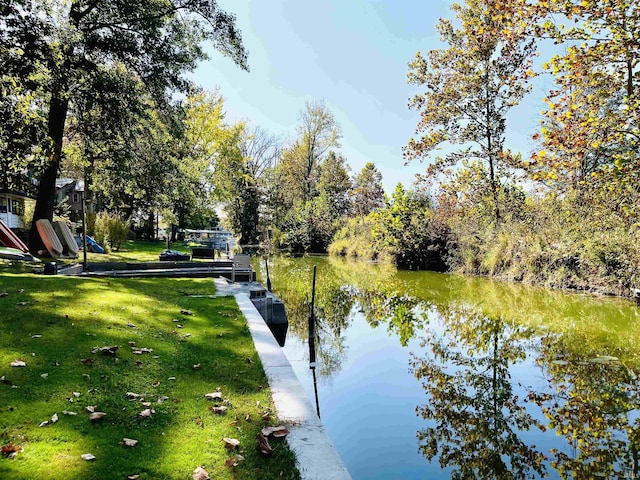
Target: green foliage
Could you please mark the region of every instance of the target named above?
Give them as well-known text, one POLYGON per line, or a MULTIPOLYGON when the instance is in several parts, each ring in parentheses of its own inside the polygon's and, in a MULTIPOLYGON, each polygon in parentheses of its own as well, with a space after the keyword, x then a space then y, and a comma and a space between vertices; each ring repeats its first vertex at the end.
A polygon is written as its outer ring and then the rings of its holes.
POLYGON ((328 253, 333 256, 340 256, 352 258, 356 258, 367 261, 381 259, 380 253, 374 249, 374 238, 372 232, 374 221, 371 214, 365 217, 357 217, 349 218, 341 229, 337 231, 331 243, 328 248, 328 253))
POLYGON ((127 237, 130 227, 129 222, 125 221, 117 214, 105 212, 99 212, 96 217, 93 229, 96 241, 106 249, 118 251, 127 237))
POLYGON ((367 162, 363 168, 357 175, 354 180, 353 188, 351 192, 351 200, 353 207, 353 215, 364 216, 380 208, 384 205, 384 190, 382 186, 382 176, 373 162, 367 162))
POLYGON ((445 225, 439 223, 431 206, 431 199, 421 192, 413 191, 407 192, 399 182, 390 198, 386 199, 384 208, 371 214, 373 222, 372 234, 374 242, 374 248, 393 257, 395 264, 403 268, 418 269, 429 269, 439 271, 446 270, 445 260, 447 253, 448 232, 445 225))

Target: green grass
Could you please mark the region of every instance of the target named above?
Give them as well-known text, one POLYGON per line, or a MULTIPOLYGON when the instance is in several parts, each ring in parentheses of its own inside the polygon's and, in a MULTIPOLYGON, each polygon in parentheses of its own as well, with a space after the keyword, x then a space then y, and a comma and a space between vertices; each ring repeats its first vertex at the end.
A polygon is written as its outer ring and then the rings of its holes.
POLYGON ((255 436, 263 426, 275 423, 267 381, 247 328, 233 298, 194 298, 191 294, 212 294, 214 289, 211 279, 103 279, 0 273, 0 291, 9 294, 0 298, 0 378, 0 446, 12 443, 24 448, 14 459, 0 458, 0 479, 116 479, 139 473, 141 479, 190 479, 194 468, 204 465, 212 479, 298 478, 294 457, 283 440, 270 440, 275 454, 264 458, 258 451, 255 436), (232 470, 223 464, 233 454, 225 450, 222 437, 238 438, 244 461, 232 470), (213 415, 204 394, 220 389, 228 407, 225 415, 213 415), (156 413, 145 419, 137 415, 146 408, 140 400, 128 400, 127 391, 140 394, 156 413), (91 353, 93 348, 114 345, 120 346, 115 357, 91 353), (108 414, 95 424, 89 420, 88 405, 108 414), (129 344, 153 349, 152 353, 134 354, 129 344), (119 444, 126 437, 140 441, 130 449, 119 444), (10 363, 21 358, 28 364, 23 368, 10 367, 10 363), (38 426, 56 413, 60 420, 43 427, 38 426), (90 463, 80 458, 85 452, 97 456, 90 463), (185 308, 194 313, 190 316, 179 313, 185 308), (75 417, 62 414, 64 410, 76 412, 75 417), (170 399, 161 403, 157 400, 164 395, 170 399), (93 364, 82 363, 82 359, 93 359, 93 364))

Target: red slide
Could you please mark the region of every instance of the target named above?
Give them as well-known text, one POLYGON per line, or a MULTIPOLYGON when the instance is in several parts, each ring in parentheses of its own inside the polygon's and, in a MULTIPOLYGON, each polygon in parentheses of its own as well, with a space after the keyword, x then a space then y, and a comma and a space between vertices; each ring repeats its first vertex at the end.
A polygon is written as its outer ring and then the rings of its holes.
POLYGON ((0 242, 7 247, 14 248, 22 251, 25 253, 29 253, 29 249, 22 241, 5 223, 0 220, 0 242))

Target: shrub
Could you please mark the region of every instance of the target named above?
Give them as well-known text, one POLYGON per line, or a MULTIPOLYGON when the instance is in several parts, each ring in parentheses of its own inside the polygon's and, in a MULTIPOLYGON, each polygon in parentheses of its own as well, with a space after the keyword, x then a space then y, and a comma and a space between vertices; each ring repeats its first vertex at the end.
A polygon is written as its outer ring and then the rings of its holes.
POLYGON ((119 215, 106 212, 101 212, 95 217, 94 234, 95 240, 100 244, 104 246, 105 249, 118 251, 123 243, 127 238, 130 226, 128 222, 121 219, 119 215))

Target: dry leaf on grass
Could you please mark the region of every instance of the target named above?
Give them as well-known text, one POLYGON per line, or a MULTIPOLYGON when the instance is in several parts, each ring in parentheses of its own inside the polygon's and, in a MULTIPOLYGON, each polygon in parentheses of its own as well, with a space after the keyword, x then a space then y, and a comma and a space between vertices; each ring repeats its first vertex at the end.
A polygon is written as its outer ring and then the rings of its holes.
POLYGON ((157 400, 158 404, 161 404, 170 399, 166 396, 159 396, 157 400))
POLYGON ((107 356, 115 356, 117 351, 120 348, 117 346, 107 346, 103 347, 94 347, 91 352, 92 354, 101 353, 107 356))
POLYGON ((287 428, 283 426, 277 426, 273 427, 264 427, 262 430, 262 434, 267 437, 271 435, 276 438, 281 438, 286 436, 289 432, 287 428))
POLYGON ((232 438, 225 437, 221 440, 225 443, 225 447, 229 450, 233 450, 237 448, 240 444, 239 440, 232 438))
POLYGON ((95 412, 95 408, 97 407, 93 406, 88 406, 87 405, 86 410, 91 413, 95 412))
POLYGON ((222 393, 219 391, 215 392, 205 394, 205 398, 206 398, 209 400, 222 400, 222 393))
POLYGON ((148 418, 153 414, 155 414, 155 410, 147 408, 139 413, 138 416, 142 418, 148 418))
POLYGON ((95 360, 88 358, 84 358, 80 360, 81 362, 82 363, 86 365, 91 365, 96 362, 95 361, 95 360))
POLYGON ((182 310, 179 312, 183 315, 187 315, 190 316, 194 314, 189 310, 182 310))
POLYGON ((64 410, 63 409, 62 414, 70 416, 76 416, 77 414, 76 412, 64 410))
POLYGON ((56 423, 59 419, 58 415, 56 414, 58 413, 54 413, 54 414, 51 418, 50 423, 56 423))
POLYGON ((138 444, 138 440, 126 438, 123 438, 123 440, 120 444, 127 447, 133 447, 137 445, 138 444))
POLYGON ((210 480, 210 477, 208 473, 205 469, 201 467, 197 467, 194 471, 193 476, 192 475, 193 480, 210 480))
POLYGON ((89 453, 85 454, 82 454, 81 457, 83 460, 88 461, 95 460, 96 458, 95 456, 89 453))
POLYGON ((98 421, 100 420, 107 415, 106 413, 102 412, 92 412, 89 418, 91 422, 92 421, 98 421))
POLYGON ((237 454, 225 461, 225 466, 229 467, 230 468, 237 466, 240 462, 244 460, 243 456, 239 454, 237 454))
POLYGON ((26 367, 26 362, 22 360, 17 360, 10 363, 11 368, 12 367, 26 367))
POLYGON ((141 395, 133 392, 126 392, 126 395, 128 399, 133 400, 138 399, 140 396, 141 395))
POLYGON ((0 452, 2 456, 9 458, 14 458, 17 454, 23 450, 22 447, 19 446, 12 443, 7 444, 0 447, 0 452))
POLYGON ((224 414, 228 407, 224 406, 209 406, 209 410, 213 412, 214 414, 218 414, 219 415, 224 414))
POLYGON ((273 449, 270 446, 266 437, 261 433, 260 433, 256 435, 256 438, 258 442, 258 446, 261 453, 265 455, 270 455, 273 453, 273 449))
POLYGON ((134 474, 136 475, 129 475, 127 478, 127 480, 136 480, 141 476, 138 474, 134 474))
POLYGON ((43 336, 40 334, 35 334, 30 338, 35 339, 40 338, 43 336))
POLYGON ((194 364, 193 367, 194 370, 200 370, 201 368, 201 364, 194 364))

